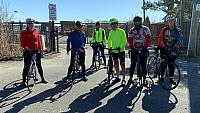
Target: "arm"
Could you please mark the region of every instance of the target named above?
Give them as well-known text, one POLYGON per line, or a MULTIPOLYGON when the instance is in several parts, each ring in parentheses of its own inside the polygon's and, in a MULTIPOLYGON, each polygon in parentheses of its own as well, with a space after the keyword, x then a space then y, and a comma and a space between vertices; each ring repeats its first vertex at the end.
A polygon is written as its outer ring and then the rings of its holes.
POLYGON ((108 42, 108 47, 111 48, 112 46, 112 42, 111 33, 109 31, 108 42))
POLYGON ((130 29, 128 36, 128 42, 129 48, 133 48, 134 46, 133 39, 133 35, 130 29))
POLYGON ((20 45, 22 48, 26 48, 25 43, 25 38, 23 30, 20 34, 20 45))
POLYGON ((95 30, 93 30, 92 35, 92 44, 95 43, 95 39, 96 41, 95 36, 95 30))
POLYGON ((105 30, 103 29, 104 33, 104 37, 103 40, 104 38, 103 42, 105 48, 106 46, 106 42, 107 40, 105 30))
POLYGON ((83 40, 84 46, 85 48, 86 40, 85 33, 83 33, 83 40))
POLYGON ((147 28, 145 39, 144 48, 148 48, 150 44, 151 33, 149 28, 147 28))
POLYGON ((120 45, 120 48, 123 49, 126 47, 127 43, 127 39, 125 31, 123 29, 122 33, 122 37, 121 35, 122 41, 120 45))
POLYGON ((157 43, 159 47, 164 47, 163 39, 164 27, 160 32, 157 42, 157 43))
POLYGON ((43 50, 42 45, 38 31, 35 31, 35 35, 38 40, 38 49, 42 51, 43 50))
POLYGON ((183 35, 181 30, 179 30, 178 33, 177 42, 175 46, 175 47, 179 48, 183 48, 183 35))
POLYGON ((72 33, 71 31, 68 35, 67 42, 67 46, 66 47, 68 53, 70 49, 70 45, 72 38, 72 33))

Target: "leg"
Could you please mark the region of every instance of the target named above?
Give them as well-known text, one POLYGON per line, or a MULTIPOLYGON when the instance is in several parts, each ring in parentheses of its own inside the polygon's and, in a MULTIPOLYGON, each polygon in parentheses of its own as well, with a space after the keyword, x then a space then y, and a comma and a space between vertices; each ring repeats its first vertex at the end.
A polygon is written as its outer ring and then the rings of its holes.
POLYGON ((37 51, 36 56, 36 64, 38 71, 38 72, 40 75, 42 81, 45 81, 44 77, 43 72, 41 61, 41 53, 38 53, 37 51))
POLYGON ((94 66, 94 63, 97 52, 97 47, 93 45, 92 47, 93 49, 93 55, 92 66, 94 66))
POLYGON ((131 52, 131 64, 129 74, 130 72, 130 79, 134 78, 133 77, 134 72, 137 61, 137 57, 138 53, 136 50, 132 49, 131 52))
POLYGON ((85 53, 79 53, 79 56, 80 64, 82 68, 82 76, 83 74, 82 78, 83 76, 83 81, 87 81, 87 79, 85 75, 85 53))
POLYGON ((125 51, 123 52, 121 52, 119 57, 120 61, 120 64, 122 69, 123 79, 125 79, 125 51))
POLYGON ((119 53, 113 53, 114 66, 115 66, 117 77, 114 81, 115 82, 120 82, 119 73, 119 63, 118 59, 119 57, 119 53))
POLYGON ((25 51, 23 54, 24 58, 24 66, 22 76, 23 74, 23 82, 25 85, 26 77, 28 74, 29 69, 31 64, 31 53, 30 55, 29 51, 25 51))
MULTIPOLYGON (((102 47, 101 50, 101 54, 103 58, 104 64, 105 67, 106 65, 106 59, 104 53, 104 47, 102 47)), ((102 46, 103 46, 103 45, 102 44, 102 46)))
POLYGON ((68 70, 67 79, 69 77, 72 71, 74 65, 74 61, 75 53, 71 52, 71 59, 70 64, 68 70))
POLYGON ((141 54, 139 58, 140 59, 140 63, 142 71, 143 81, 143 85, 146 86, 147 86, 146 75, 147 75, 147 71, 146 66, 148 54, 148 49, 143 49, 141 52, 141 54))
POLYGON ((143 49, 141 52, 140 58, 140 62, 142 70, 142 74, 144 81, 146 79, 147 71, 146 66, 148 54, 148 49, 143 49))

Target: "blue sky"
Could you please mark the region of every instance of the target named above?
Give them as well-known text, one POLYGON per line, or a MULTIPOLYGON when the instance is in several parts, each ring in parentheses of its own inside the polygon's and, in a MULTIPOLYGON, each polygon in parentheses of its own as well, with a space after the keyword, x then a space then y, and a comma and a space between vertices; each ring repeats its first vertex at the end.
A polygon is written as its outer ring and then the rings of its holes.
MULTIPOLYGON (((142 0, 100 0, 102 1, 96 0, 3 0, 5 5, 13 17, 14 20, 19 21, 19 20, 24 21, 27 17, 31 17, 38 21, 49 21, 48 17, 48 4, 51 3, 56 4, 57 10, 57 21, 63 21, 80 20, 84 22, 87 19, 91 19, 95 21, 98 20, 108 20, 113 17, 115 17, 121 21, 124 22, 128 20, 132 20, 133 17, 137 15, 142 16, 143 16, 143 12, 141 8, 142 4, 142 0), (19 11, 15 14, 14 12, 15 10, 19 11)), ((165 13, 152 11, 147 11, 146 13, 150 18, 151 22, 157 22, 162 21, 161 19, 163 18, 164 14, 165 13)), ((153 1, 155 0, 151 0, 149 1, 153 1)))

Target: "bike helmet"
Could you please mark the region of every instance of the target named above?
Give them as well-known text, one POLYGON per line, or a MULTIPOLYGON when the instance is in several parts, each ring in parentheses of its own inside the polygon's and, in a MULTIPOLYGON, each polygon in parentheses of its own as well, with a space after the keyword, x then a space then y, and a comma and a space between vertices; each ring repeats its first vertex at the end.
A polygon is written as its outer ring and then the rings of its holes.
POLYGON ((133 20, 133 21, 137 22, 142 21, 142 18, 138 16, 135 16, 133 20))
POLYGON ((111 18, 109 21, 110 24, 118 23, 118 20, 115 18, 111 18))
POLYGON ((34 23, 35 21, 35 20, 31 18, 27 18, 26 21, 28 23, 34 23))
POLYGON ((164 20, 166 20, 164 21, 172 20, 176 21, 176 17, 172 15, 167 15, 169 16, 166 16, 164 20))
POLYGON ((96 21, 95 25, 101 25, 100 21, 96 21))

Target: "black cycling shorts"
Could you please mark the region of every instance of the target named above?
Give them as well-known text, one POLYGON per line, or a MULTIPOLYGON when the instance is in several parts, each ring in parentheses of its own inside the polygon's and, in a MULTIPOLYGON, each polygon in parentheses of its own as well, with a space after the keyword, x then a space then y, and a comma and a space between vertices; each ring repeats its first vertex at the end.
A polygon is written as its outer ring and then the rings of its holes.
POLYGON ((113 53, 112 52, 113 60, 120 59, 121 62, 125 62, 125 51, 118 53, 113 53))

